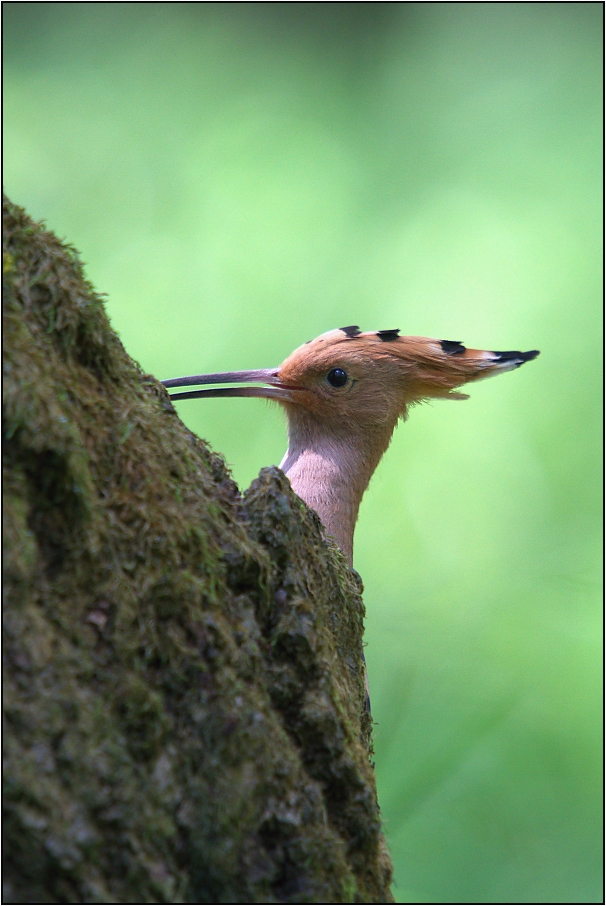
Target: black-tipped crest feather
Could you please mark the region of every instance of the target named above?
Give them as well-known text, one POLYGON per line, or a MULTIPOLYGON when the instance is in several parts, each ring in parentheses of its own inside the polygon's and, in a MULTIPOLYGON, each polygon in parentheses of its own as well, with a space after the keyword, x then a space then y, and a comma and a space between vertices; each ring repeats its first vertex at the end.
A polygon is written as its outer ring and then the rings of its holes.
POLYGON ((502 362, 515 360, 519 359, 521 364, 534 359, 539 355, 538 349, 525 352, 517 351, 492 351, 492 354, 497 357, 497 361, 502 362))
POLYGON ((441 340, 440 345, 442 349, 446 354, 453 355, 463 354, 466 352, 466 348, 460 341, 441 340))
POLYGON ((392 330, 387 330, 377 331, 376 335, 383 341, 390 341, 398 339, 400 331, 399 329, 394 329, 392 330))

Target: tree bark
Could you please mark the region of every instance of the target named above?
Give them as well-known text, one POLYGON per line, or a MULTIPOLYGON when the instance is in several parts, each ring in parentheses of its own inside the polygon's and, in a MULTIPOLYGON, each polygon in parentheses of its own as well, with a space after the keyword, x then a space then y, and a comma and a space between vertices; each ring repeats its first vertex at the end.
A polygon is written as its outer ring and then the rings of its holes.
POLYGON ((364 710, 362 583, 324 534, 319 518, 295 496, 280 469, 266 468, 241 496, 222 459, 181 423, 163 387, 129 358, 108 322, 101 299, 85 279, 77 253, 5 199, 4 220, 4 539, 5 903, 390 903, 391 866, 382 832, 371 755, 371 722, 364 710))

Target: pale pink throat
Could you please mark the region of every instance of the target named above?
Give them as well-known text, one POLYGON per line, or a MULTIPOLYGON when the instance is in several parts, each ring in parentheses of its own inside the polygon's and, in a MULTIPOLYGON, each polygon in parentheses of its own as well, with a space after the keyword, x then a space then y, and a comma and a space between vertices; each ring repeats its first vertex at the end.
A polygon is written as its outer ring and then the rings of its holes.
POLYGON ((289 446, 280 466, 288 477, 295 493, 317 512, 326 530, 346 556, 349 564, 353 566, 353 537, 361 500, 376 467, 389 443, 393 428, 384 432, 381 438, 373 438, 374 444, 362 432, 340 434, 330 429, 326 431, 299 411, 289 412, 289 446))

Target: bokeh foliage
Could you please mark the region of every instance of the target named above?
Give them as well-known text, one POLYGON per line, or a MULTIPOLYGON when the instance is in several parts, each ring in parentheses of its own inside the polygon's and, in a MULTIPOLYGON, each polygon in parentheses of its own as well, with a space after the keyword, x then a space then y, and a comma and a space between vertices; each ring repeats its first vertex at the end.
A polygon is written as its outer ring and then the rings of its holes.
MULTIPOLYGON (((301 342, 342 323, 456 339, 475 347, 541 349, 542 356, 518 372, 473 387, 471 401, 420 407, 398 431, 362 505, 354 562, 364 579, 379 795, 395 865, 396 897, 400 902, 588 902, 601 898, 601 616, 601 140, 602 4, 492 4, 6 4, 5 17, 5 186, 11 198, 79 248, 94 286, 108 294, 108 311, 129 353, 157 376, 275 365, 301 342)), ((180 403, 186 424, 226 455, 242 488, 284 452, 282 415, 257 400, 180 403)))

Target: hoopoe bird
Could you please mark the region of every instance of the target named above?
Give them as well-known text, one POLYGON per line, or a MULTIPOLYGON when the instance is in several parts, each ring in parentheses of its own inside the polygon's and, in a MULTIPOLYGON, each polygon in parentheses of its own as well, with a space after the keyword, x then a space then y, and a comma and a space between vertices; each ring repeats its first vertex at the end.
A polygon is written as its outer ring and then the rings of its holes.
POLYGON ((332 536, 352 567, 354 530, 362 497, 378 464, 388 446, 399 419, 405 420, 411 405, 431 398, 465 399, 469 397, 455 390, 464 384, 512 370, 537 357, 538 350, 498 352, 468 349, 460 342, 399 335, 399 329, 362 333, 356 325, 330 331, 296 349, 278 368, 196 375, 162 381, 166 388, 213 384, 254 384, 258 386, 217 387, 170 394, 173 400, 212 397, 257 397, 276 401, 285 408, 288 420, 288 448, 280 464, 296 493, 318 514, 328 534, 332 536))
POLYGON ((334 539, 352 568, 354 531, 362 497, 377 466, 387 448, 399 419, 405 420, 411 405, 433 398, 468 399, 456 389, 468 383, 517 368, 538 355, 538 350, 502 352, 468 349, 461 342, 400 335, 399 329, 363 332, 355 325, 329 331, 297 348, 278 368, 196 375, 162 381, 167 388, 214 384, 243 385, 200 389, 170 394, 173 400, 212 397, 255 397, 277 401, 285 408, 288 420, 288 448, 280 465, 295 491, 319 516, 328 534, 334 539))

